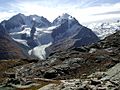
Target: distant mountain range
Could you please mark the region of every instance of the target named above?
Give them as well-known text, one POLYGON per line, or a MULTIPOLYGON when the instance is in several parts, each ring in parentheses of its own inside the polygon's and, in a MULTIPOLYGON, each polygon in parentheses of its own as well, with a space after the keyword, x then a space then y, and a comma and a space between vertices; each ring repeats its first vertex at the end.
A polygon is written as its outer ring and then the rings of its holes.
POLYGON ((86 45, 89 45, 93 43, 95 43, 100 40, 99 39, 94 32, 90 29, 81 25, 75 18, 66 13, 56 18, 52 23, 42 16, 33 15, 27 16, 26 16, 22 14, 18 14, 14 16, 8 20, 4 20, 1 24, 5 29, 7 33, 11 36, 13 40, 23 45, 22 48, 25 49, 27 48, 26 52, 27 52, 33 57, 41 59, 45 59, 50 54, 56 51, 70 48, 74 47, 78 47, 86 45))
POLYGON ((103 39, 108 36, 114 33, 119 30, 120 30, 120 23, 119 18, 118 21, 117 19, 115 23, 115 21, 111 22, 107 21, 108 22, 103 22, 99 23, 101 22, 97 23, 93 23, 88 25, 87 27, 91 29, 92 29, 93 32, 101 39, 103 39))

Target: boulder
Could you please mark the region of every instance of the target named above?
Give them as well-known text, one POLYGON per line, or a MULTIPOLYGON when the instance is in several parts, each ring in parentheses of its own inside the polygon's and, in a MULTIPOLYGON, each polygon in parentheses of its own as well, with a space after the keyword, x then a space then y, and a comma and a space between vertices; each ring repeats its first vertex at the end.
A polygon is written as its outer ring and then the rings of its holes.
POLYGON ((46 71, 43 76, 45 78, 49 79, 56 78, 58 74, 56 70, 55 69, 51 69, 51 70, 46 71))
POLYGON ((101 81, 99 80, 93 80, 92 78, 91 83, 91 85, 96 85, 101 84, 101 81))

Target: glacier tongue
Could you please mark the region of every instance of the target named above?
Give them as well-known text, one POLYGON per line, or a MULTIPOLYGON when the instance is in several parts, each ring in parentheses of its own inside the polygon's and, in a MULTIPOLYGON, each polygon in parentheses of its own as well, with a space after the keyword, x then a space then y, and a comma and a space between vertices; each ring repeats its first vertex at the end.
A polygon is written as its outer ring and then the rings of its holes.
POLYGON ((44 45, 40 45, 34 48, 28 52, 29 54, 30 55, 34 57, 38 58, 42 60, 46 59, 46 54, 47 54, 45 50, 45 49, 51 45, 52 45, 52 42, 49 43, 44 45))

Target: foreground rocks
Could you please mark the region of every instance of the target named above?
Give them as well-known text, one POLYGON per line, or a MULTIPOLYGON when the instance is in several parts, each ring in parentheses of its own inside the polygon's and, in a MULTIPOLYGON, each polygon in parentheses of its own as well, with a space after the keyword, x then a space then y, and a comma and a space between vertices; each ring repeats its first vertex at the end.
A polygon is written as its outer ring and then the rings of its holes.
POLYGON ((60 86, 63 87, 58 90, 119 90, 117 85, 113 84, 109 81, 105 81, 107 82, 103 81, 92 79, 92 81, 90 80, 86 80, 82 82, 80 81, 75 80, 73 81, 68 81, 67 83, 67 81, 63 84, 60 86), (94 81, 94 85, 93 83, 94 81))
MULTIPOLYGON (((34 90, 120 90, 120 84, 119 84, 120 82, 119 82, 115 80, 111 80, 110 78, 106 78, 108 75, 104 72, 98 72, 94 73, 89 76, 85 79, 72 79, 64 80, 60 80, 60 83, 53 83, 52 80, 41 79, 46 82, 46 81, 48 82, 52 82, 45 85, 40 88, 34 90), (102 74, 102 78, 98 78, 96 75, 101 76, 102 74)), ((40 85, 36 83, 36 84, 33 83, 33 84, 32 83, 27 85, 23 85, 17 84, 15 86, 15 82, 14 85, 11 81, 11 84, 9 83, 13 88, 22 88, 22 90, 27 90, 25 89, 33 87, 31 86, 33 85, 36 85, 36 87, 40 85)), ((33 89, 29 89, 31 90, 33 89)))
POLYGON ((87 77, 89 78, 85 79, 73 79, 65 80, 61 80, 61 84, 57 85, 59 84, 49 84, 39 89, 40 90, 120 90, 120 85, 118 81, 111 80, 110 78, 106 78, 105 75, 108 76, 106 73, 107 72, 98 72, 94 73, 87 77), (98 78, 98 76, 101 76, 101 78, 98 78))
MULTIPOLYGON (((120 90, 120 70, 118 69, 120 65, 120 63, 119 63, 117 64, 113 67, 109 69, 105 72, 96 72, 91 74, 87 76, 88 75, 83 75, 87 77, 83 79, 82 78, 74 79, 60 80, 59 83, 56 83, 57 82, 51 79, 38 78, 38 79, 37 78, 33 80, 36 80, 41 80, 46 82, 50 82, 42 86, 37 90, 120 90), (53 83, 54 81, 55 83, 53 83)), ((16 79, 12 79, 10 80, 5 84, 8 85, 12 85, 12 87, 23 88, 28 87, 26 88, 31 88, 31 85, 39 85, 37 81, 32 81, 33 79, 32 78, 30 82, 30 79, 28 79, 29 81, 29 83, 27 84, 23 84, 23 81, 16 79), (34 84, 35 83, 37 84, 34 84)), ((49 72, 49 74, 54 72, 56 72, 51 70, 51 72, 49 72)), ((27 81, 25 82, 27 83, 27 81)))

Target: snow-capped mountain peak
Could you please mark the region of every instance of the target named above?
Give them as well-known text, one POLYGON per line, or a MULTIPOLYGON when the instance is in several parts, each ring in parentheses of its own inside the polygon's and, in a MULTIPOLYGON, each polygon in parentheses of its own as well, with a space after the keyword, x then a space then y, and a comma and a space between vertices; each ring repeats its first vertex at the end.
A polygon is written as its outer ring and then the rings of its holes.
POLYGON ((23 14, 20 13, 14 16, 8 20, 2 22, 1 24, 4 25, 4 26, 6 29, 7 30, 10 32, 16 32, 20 31, 21 26, 25 25, 31 28, 33 25, 34 23, 36 28, 37 27, 42 28, 40 27, 44 28, 42 27, 49 27, 51 24, 51 22, 50 22, 45 18, 43 16, 39 16, 35 15, 26 16, 23 14), (33 20, 34 17, 35 20, 33 20))
POLYGON ((93 23, 89 25, 88 24, 88 28, 92 29, 94 33, 96 33, 97 36, 101 39, 103 39, 108 36, 114 33, 119 30, 120 30, 120 24, 119 20, 116 22, 111 22, 97 23, 93 23))
POLYGON ((58 19, 74 19, 72 16, 66 13, 63 13, 61 17, 60 15, 58 19))
POLYGON ((20 17, 26 16, 24 14, 20 13, 19 13, 15 16, 22 16, 20 17))
POLYGON ((70 15, 66 13, 62 14, 62 15, 57 17, 53 22, 53 25, 59 25, 67 22, 70 23, 78 20, 75 19, 75 18, 70 15))
POLYGON ((45 18, 42 16, 35 15, 32 15, 28 16, 30 19, 36 23, 41 23, 45 24, 46 27, 50 26, 51 23, 45 18), (48 25, 47 26, 47 24, 48 24, 48 25))

